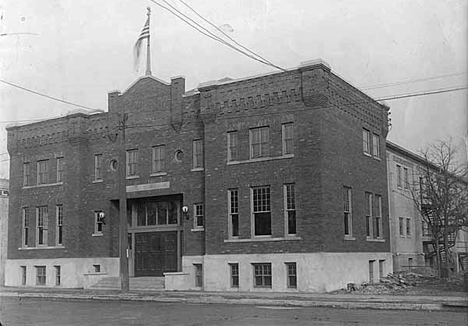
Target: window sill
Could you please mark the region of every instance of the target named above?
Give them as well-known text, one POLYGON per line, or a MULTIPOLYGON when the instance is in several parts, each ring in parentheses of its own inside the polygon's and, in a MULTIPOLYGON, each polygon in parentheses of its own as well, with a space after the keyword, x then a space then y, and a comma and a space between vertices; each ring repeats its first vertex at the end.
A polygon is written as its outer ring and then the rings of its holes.
POLYGON ((41 188, 39 187, 49 187, 54 186, 63 185, 63 182, 57 182, 59 183, 54 183, 44 184, 28 186, 23 186, 22 189, 41 188))
POLYGON ((365 152, 363 152, 364 155, 368 157, 372 157, 373 156, 369 153, 365 152))
POLYGON ((203 171, 204 171, 204 168, 192 168, 190 171, 192 172, 203 171))
POLYGON ((241 161, 233 161, 227 162, 227 165, 235 165, 242 164, 259 162, 286 159, 294 158, 294 154, 289 154, 287 155, 280 156, 274 157, 269 157, 257 158, 241 161))
POLYGON ((103 179, 96 179, 98 180, 93 180, 92 183, 102 183, 103 181, 103 179))
POLYGON ((166 172, 156 172, 158 173, 154 173, 150 174, 150 177, 156 177, 168 175, 167 174, 166 172))
POLYGON ((366 238, 366 241, 371 242, 385 242, 385 239, 381 239, 377 238, 378 239, 370 238, 366 238))
POLYGON ((204 232, 205 231, 204 228, 194 228, 190 230, 193 232, 204 232))
POLYGON ((381 161, 381 158, 379 157, 373 156, 374 159, 378 161, 381 161))
POLYGON ((344 238, 344 240, 351 241, 357 240, 356 239, 356 238, 352 236, 345 235, 344 238))
POLYGON ((256 242, 275 241, 293 241, 302 240, 302 238, 300 237, 295 237, 289 236, 291 237, 280 237, 276 238, 268 237, 258 237, 246 239, 225 239, 224 242, 227 243, 246 242, 256 242))
POLYGON ((131 176, 126 176, 126 179, 129 180, 133 179, 137 179, 140 177, 138 175, 135 175, 131 176))
POLYGON ((65 246, 61 245, 63 246, 46 246, 28 247, 21 247, 17 249, 19 250, 35 250, 48 249, 46 250, 55 249, 65 249, 65 246))
POLYGON ((94 233, 93 232, 92 237, 98 237, 103 236, 103 233, 94 233))

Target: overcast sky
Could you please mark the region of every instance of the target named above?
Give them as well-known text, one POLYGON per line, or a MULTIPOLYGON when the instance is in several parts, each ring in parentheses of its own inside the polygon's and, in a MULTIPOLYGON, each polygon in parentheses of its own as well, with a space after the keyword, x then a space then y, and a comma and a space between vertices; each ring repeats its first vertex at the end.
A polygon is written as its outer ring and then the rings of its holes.
MULTIPOLYGON (((467 85, 467 0, 247 0, 183 0, 218 26, 227 25, 224 30, 239 42, 281 67, 290 68, 298 66, 300 62, 320 58, 329 63, 333 71, 357 87, 368 88, 364 92, 375 98, 467 85), (374 88, 383 84, 391 86, 374 88)), ((133 46, 146 20, 146 6, 152 9, 151 31, 152 75, 169 82, 172 76, 185 75, 187 91, 200 83, 225 77, 238 78, 274 71, 274 69, 252 60, 202 35, 168 12, 147 0, 5 0, 0 3, 0 78, 33 90, 92 108, 107 110, 107 92, 114 89, 124 90, 144 73, 144 66, 137 73, 133 65, 133 46)), ((415 152, 430 142, 452 136, 455 143, 462 145, 467 131, 467 90, 387 101, 391 109, 392 127, 388 139, 415 152)), ((0 177, 8 177, 8 161, 5 126, 11 121, 21 121, 54 117, 65 114, 75 108, 0 83, 0 177)), ((194 15, 178 0, 166 0, 195 19, 194 15)))

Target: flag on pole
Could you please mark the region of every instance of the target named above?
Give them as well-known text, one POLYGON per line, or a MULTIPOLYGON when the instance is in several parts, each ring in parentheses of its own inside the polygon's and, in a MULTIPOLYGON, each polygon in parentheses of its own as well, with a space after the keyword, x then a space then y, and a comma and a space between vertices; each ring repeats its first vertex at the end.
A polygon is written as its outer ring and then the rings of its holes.
POLYGON ((150 18, 149 14, 148 17, 144 26, 135 44, 134 49, 134 57, 135 61, 134 62, 135 70, 138 70, 138 66, 141 50, 141 46, 143 39, 147 39, 149 43, 150 32, 149 34, 150 18))

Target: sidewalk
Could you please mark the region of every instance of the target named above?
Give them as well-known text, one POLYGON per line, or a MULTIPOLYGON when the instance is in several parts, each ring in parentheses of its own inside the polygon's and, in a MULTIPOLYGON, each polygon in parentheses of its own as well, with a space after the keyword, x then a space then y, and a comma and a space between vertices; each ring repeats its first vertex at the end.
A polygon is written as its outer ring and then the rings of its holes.
POLYGON ((468 296, 424 296, 390 295, 325 294, 319 293, 288 293, 266 292, 257 293, 249 292, 230 292, 152 291, 130 291, 126 293, 114 290, 94 290, 72 289, 43 288, 7 287, 0 287, 0 297, 34 298, 70 299, 93 300, 108 300, 166 302, 209 304, 236 304, 278 306, 316 307, 329 307, 351 309, 358 308, 396 310, 441 310, 454 309, 463 311, 468 309, 468 296))

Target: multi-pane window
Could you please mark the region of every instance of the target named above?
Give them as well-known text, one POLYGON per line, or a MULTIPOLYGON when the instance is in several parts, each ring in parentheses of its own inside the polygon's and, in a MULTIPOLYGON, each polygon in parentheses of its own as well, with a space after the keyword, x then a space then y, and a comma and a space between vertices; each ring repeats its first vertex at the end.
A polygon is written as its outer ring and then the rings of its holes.
POLYGON ((229 217, 229 224, 230 228, 229 231, 230 237, 238 237, 239 235, 239 207, 238 190, 236 189, 229 189, 228 192, 229 217))
POLYGON ((37 183, 38 185, 43 184, 47 184, 49 181, 49 160, 42 160, 37 162, 37 183))
POLYGON ((238 132, 236 131, 232 131, 227 133, 228 149, 228 161, 236 161, 239 159, 238 146, 238 132))
POLYGON ((271 288, 272 286, 272 276, 271 263, 261 263, 259 264, 253 264, 254 274, 254 287, 258 287, 271 288))
POLYGON ((28 162, 27 162, 23 164, 23 185, 25 186, 29 186, 32 184, 31 173, 31 164, 28 162))
POLYGON ((287 273, 287 287, 290 288, 297 288, 297 270, 296 263, 294 262, 290 263, 286 263, 287 273))
POLYGON ((94 157, 94 178, 96 181, 104 179, 103 178, 103 155, 101 154, 96 154, 94 157))
POLYGON ((373 156, 376 158, 380 158, 380 139, 379 135, 375 134, 373 134, 372 142, 373 148, 373 156))
POLYGON ((351 188, 349 187, 344 186, 342 190, 343 192, 343 201, 344 223, 344 235, 350 237, 352 236, 352 201, 351 188))
POLYGON ((175 202, 171 201, 138 201, 131 204, 131 208, 132 214, 136 215, 136 224, 138 227, 145 226, 163 225, 178 224, 178 206, 175 202))
POLYGON ((400 236, 404 236, 404 219, 403 217, 399 217, 399 234, 400 236))
POLYGON ((94 224, 94 234, 102 234, 103 232, 104 219, 103 218, 103 212, 99 211, 95 211, 97 212, 94 212, 95 223, 94 224))
POLYGON ((288 235, 292 235, 296 234, 296 218, 295 195, 295 185, 293 184, 286 184, 285 186, 284 184, 285 200, 285 216, 286 220, 287 232, 288 235))
POLYGON ((28 209, 27 207, 22 209, 23 224, 23 228, 22 237, 23 241, 22 242, 24 247, 27 247, 29 244, 29 228, 30 222, 29 207, 28 209))
POLYGON ((270 195, 270 186, 264 187, 257 187, 252 189, 253 208, 254 230, 254 236, 263 235, 271 235, 271 218, 270 195))
POLYGON ((270 156, 270 150, 269 145, 270 147, 269 134, 269 127, 262 127, 260 128, 255 128, 250 130, 250 155, 251 159, 257 158, 268 157, 270 156))
POLYGON ((374 230, 374 235, 377 239, 382 237, 382 196, 378 195, 375 195, 376 209, 374 219, 375 219, 374 230))
POLYGON ((373 211, 372 206, 372 194, 367 192, 365 194, 365 202, 366 208, 365 212, 366 216, 366 236, 368 237, 372 237, 372 215, 373 211))
POLYGON ((127 177, 136 176, 138 175, 138 152, 137 148, 132 150, 127 150, 126 155, 126 173, 127 177))
POLYGON ((374 281, 374 262, 375 262, 374 260, 370 260, 369 263, 369 283, 373 283, 374 281))
POLYGON ((165 150, 165 145, 161 145, 157 146, 152 147, 152 173, 157 173, 165 171, 165 155, 166 157, 165 150))
POLYGON ((239 286, 239 264, 237 263, 231 263, 229 264, 230 270, 230 283, 231 287, 236 288, 240 287, 239 286))
POLYGON ((204 226, 204 219, 203 204, 201 203, 196 203, 198 204, 194 204, 194 227, 197 228, 203 228, 204 226))
POLYGON ((37 207, 37 230, 36 237, 37 245, 47 245, 48 243, 48 207, 46 206, 40 206, 42 207, 37 207))
POLYGON ((195 286, 199 287, 203 286, 203 271, 202 264, 193 264, 195 269, 195 286))
POLYGON ((404 187, 405 189, 409 189, 409 177, 408 168, 404 167, 404 187))
POLYGON ((363 149, 364 153, 370 155, 370 133, 367 129, 363 129, 363 149))
POLYGON ((21 272, 21 285, 26 285, 27 277, 27 267, 25 266, 20 266, 21 272))
POLYGON ((46 283, 46 266, 36 266, 36 285, 45 285, 46 283))
POLYGON ((56 174, 57 183, 62 182, 63 182, 64 166, 64 158, 62 157, 58 157, 56 160, 56 166, 57 176, 56 174))
POLYGON ((282 143, 282 147, 283 155, 294 154, 294 124, 292 123, 286 123, 282 125, 282 138, 283 142, 282 143))
POLYGON ((63 243, 63 205, 57 205, 56 208, 56 244, 58 245, 62 245, 63 243))
POLYGON ((397 171, 397 187, 400 188, 402 187, 402 174, 401 167, 400 165, 396 165, 397 171))
POLYGON ((200 169, 204 167, 203 163, 204 159, 203 152, 203 140, 194 140, 193 143, 193 168, 196 169, 200 169))
POLYGON ((410 218, 406 218, 406 236, 409 237, 411 236, 411 220, 410 218))
POLYGON ((61 266, 57 265, 53 267, 55 267, 55 284, 56 286, 60 286, 61 284, 61 266))

